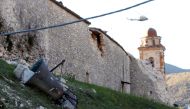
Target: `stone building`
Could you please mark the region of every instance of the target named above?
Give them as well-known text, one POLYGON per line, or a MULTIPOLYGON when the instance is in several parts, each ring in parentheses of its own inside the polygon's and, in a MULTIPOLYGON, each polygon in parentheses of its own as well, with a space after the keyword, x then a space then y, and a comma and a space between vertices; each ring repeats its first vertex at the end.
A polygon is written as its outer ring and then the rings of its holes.
MULTIPOLYGON (((49 67, 52 68, 64 59, 66 60, 64 64, 61 69, 57 69, 56 73, 57 72, 72 75, 78 80, 110 88, 115 90, 124 92, 128 93, 132 93, 139 96, 145 96, 157 100, 164 102, 168 102, 168 97, 164 81, 162 76, 156 71, 145 65, 145 63, 136 59, 131 55, 123 49, 124 48, 113 39, 104 31, 98 28, 89 28, 90 22, 84 19, 84 21, 58 28, 44 30, 42 31, 35 31, 27 33, 17 34, 5 36, 0 36, 0 57, 5 59, 9 59, 20 58, 25 60, 29 63, 33 64, 38 58, 43 57, 47 60, 49 67)), ((66 23, 82 19, 81 17, 60 3, 54 0, 0 0, 0 32, 8 32, 26 29, 45 27, 46 26, 66 23)), ((146 39, 155 39, 155 45, 158 38, 155 34, 146 39)), ((155 62, 156 57, 152 56, 155 62)), ((156 66, 161 64, 154 63, 156 66)), ((161 51, 158 45, 157 49, 161 51)), ((145 47, 142 46, 143 51, 145 47)))
MULTIPOLYGON (((44 57, 47 61, 51 69, 53 67, 64 59, 66 60, 62 68, 62 73, 72 75, 78 80, 95 84, 111 88, 115 90, 121 91, 129 93, 130 91, 130 76, 129 67, 130 59, 127 52, 115 41, 110 37, 103 30, 96 28, 89 28, 90 22, 84 19, 84 21, 62 27, 40 31, 36 31, 28 33, 16 34, 8 36, 2 36, 0 42, 1 46, 6 49, 5 50, 2 57, 6 59, 21 58, 32 64, 40 57, 44 57)), ((58 2, 54 0, 0 0, 0 8, 1 30, 2 32, 15 31, 25 29, 38 28, 51 25, 60 24, 66 23, 82 19, 81 17, 58 2)), ((59 68, 57 72, 61 71, 59 68)))
POLYGON ((152 67, 158 71, 160 71, 164 76, 165 72, 165 68, 164 55, 165 48, 161 43, 161 37, 156 35, 158 34, 157 33, 155 29, 151 28, 149 28, 147 35, 147 36, 142 38, 141 40, 141 44, 139 48, 137 49, 139 49, 140 57, 141 60, 147 60, 151 63, 152 67))

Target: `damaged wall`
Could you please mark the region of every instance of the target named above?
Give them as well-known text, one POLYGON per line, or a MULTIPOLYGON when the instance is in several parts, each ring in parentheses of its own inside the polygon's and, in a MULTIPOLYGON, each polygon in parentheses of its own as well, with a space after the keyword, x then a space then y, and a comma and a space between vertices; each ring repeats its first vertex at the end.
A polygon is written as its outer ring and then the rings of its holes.
MULTIPOLYGON (((84 22, 80 22, 75 24, 66 26, 62 28, 52 29, 53 30, 48 30, 49 34, 48 41, 47 57, 49 61, 50 64, 55 65, 63 59, 67 59, 63 67, 63 72, 66 73, 73 74, 77 80, 80 80, 86 82, 92 83, 103 86, 109 87, 116 90, 122 90, 121 80, 124 78, 122 73, 126 71, 127 67, 123 68, 124 64, 128 62, 129 61, 127 57, 126 58, 126 53, 116 44, 111 41, 108 37, 103 34, 102 35, 103 46, 102 49, 104 53, 102 53, 102 52, 97 45, 97 42, 92 38, 91 33, 93 32, 90 32, 88 26, 90 25, 84 22)), ((57 6, 57 5, 50 2, 49 5, 50 9, 48 13, 49 18, 54 20, 49 20, 50 23, 59 22, 67 22, 77 20, 77 18, 72 16, 70 13, 66 12, 61 8, 57 6), (59 15, 64 15, 62 16, 59 15)), ((127 92, 129 92, 129 86, 128 88, 127 92)), ((128 79, 126 78, 129 82, 130 81, 128 77, 128 79)), ((125 72, 128 73, 129 76, 129 72, 125 72)))
MULTIPOLYGON (((0 17, 1 25, 0 31, 6 32, 10 32, 18 30, 26 29, 30 29, 36 27, 40 27, 46 24, 46 20, 41 18, 47 18, 46 12, 47 6, 43 1, 43 0, 38 1, 38 0, 31 1, 29 0, 25 1, 21 0, 1 0, 0 5, 0 17)), ((4 58, 9 59, 13 59, 22 58, 28 62, 30 63, 34 62, 35 58, 39 56, 42 52, 43 48, 42 48, 43 43, 42 42, 43 36, 47 35, 46 34, 46 31, 40 32, 35 32, 27 33, 10 35, 8 36, 1 36, 1 40, 0 46, 5 49, 0 53, 2 53, 4 58)))
MULTIPOLYGON (((122 85, 120 81, 130 82, 129 69, 129 59, 125 51, 119 46, 107 37, 103 32, 98 30, 102 35, 102 46, 100 50, 100 48, 92 37, 91 32, 88 27, 90 23, 87 21, 77 23, 58 28, 50 29, 41 31, 37 31, 29 33, 17 34, 9 36, 4 36, 4 40, 1 44, 6 50, 3 57, 7 59, 18 58, 22 58, 28 62, 32 63, 41 56, 46 58, 51 68, 60 62, 64 59, 66 60, 62 72, 74 75, 76 79, 82 81, 92 83, 103 86, 109 87, 116 90, 121 90, 127 92, 131 91, 129 85, 122 85), (11 44, 11 49, 8 49, 7 44, 2 44, 5 40, 9 41, 9 47, 11 44)), ((27 1, 19 0, 1 0, 0 5, 0 15, 4 20, 6 28, 5 31, 14 31, 24 29, 36 28, 44 26, 59 24, 77 20, 81 18, 70 10, 62 6, 58 3, 53 0, 25 0, 27 1)), ((59 69, 56 71, 60 71, 59 69)))
MULTIPOLYGON (((86 21, 82 22, 69 25, 63 27, 28 33, 17 34, 9 36, 0 37, 1 38, 0 48, 2 56, 7 59, 17 58, 21 58, 25 60, 30 63, 32 63, 40 57, 45 57, 47 60, 50 67, 51 68, 56 65, 64 59, 66 60, 61 72, 71 74, 78 80, 95 84, 111 88, 115 90, 127 92, 131 92, 137 95, 144 96, 150 96, 151 98, 158 99, 165 102, 166 100, 161 98, 165 95, 165 85, 162 79, 155 79, 150 77, 151 73, 140 67, 142 65, 138 63, 134 57, 130 55, 116 42, 112 39, 103 31, 99 29, 95 28, 90 28, 88 27, 90 23, 86 21), (98 33, 98 37, 93 35, 98 33), (131 86, 126 83, 131 82, 131 86)), ((59 5, 53 0, 1 0, 0 5, 0 21, 4 25, 0 27, 0 31, 14 31, 24 29, 36 28, 50 25, 59 24, 76 20, 81 18, 65 7, 59 5)), ((61 71, 59 68, 57 71, 61 71)))
POLYGON ((147 61, 135 60, 137 59, 132 58, 132 60, 130 64, 131 74, 130 73, 131 81, 131 93, 139 96, 143 96, 145 97, 154 99, 154 100, 163 102, 167 104, 172 105, 174 102, 171 96, 172 96, 170 92, 167 89, 167 87, 166 82, 161 72, 157 71, 157 70, 152 68, 151 63, 150 63, 147 61))

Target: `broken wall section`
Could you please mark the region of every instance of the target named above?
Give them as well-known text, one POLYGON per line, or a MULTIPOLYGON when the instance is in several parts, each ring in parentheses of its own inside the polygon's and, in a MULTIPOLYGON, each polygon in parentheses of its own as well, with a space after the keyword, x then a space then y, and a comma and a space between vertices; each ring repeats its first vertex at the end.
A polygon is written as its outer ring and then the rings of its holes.
MULTIPOLYGON (((11 32, 20 30, 25 29, 38 28, 46 25, 46 14, 42 14, 47 12, 46 2, 42 5, 39 4, 43 3, 43 0, 37 1, 39 0, 32 0, 34 1, 26 0, 28 1, 18 0, 1 0, 0 5, 0 31, 3 32, 11 32), (37 16, 36 13, 40 13, 37 16), (40 18, 44 17, 43 18, 43 19, 40 18)), ((0 45, 2 57, 6 59, 23 59, 30 63, 34 62, 36 58, 41 56, 45 53, 43 52, 44 48, 42 41, 44 34, 46 34, 46 31, 41 32, 39 31, 36 31, 32 32, 19 34, 15 34, 6 36, 1 36, 0 45)))
POLYGON ((152 67, 150 63, 146 61, 137 60, 134 58, 132 58, 132 60, 130 64, 131 72, 131 93, 137 95, 137 96, 141 96, 145 97, 158 101, 162 102, 166 104, 173 105, 173 100, 169 92, 168 93, 166 82, 162 74, 154 69, 152 67))
MULTIPOLYGON (((45 57, 48 63, 50 68, 54 67, 56 65, 64 59, 66 60, 61 73, 66 74, 70 74, 74 76, 78 80, 91 83, 110 88, 119 91, 130 92, 130 85, 122 85, 121 81, 130 82, 129 63, 129 59, 126 53, 122 47, 113 40, 106 35, 103 31, 101 32, 102 36, 101 40, 98 40, 99 43, 95 43, 91 35, 91 32, 88 27, 90 23, 86 21, 62 27, 28 33, 17 34, 9 36, 4 36, 3 35, 4 39, 1 44, 5 50, 2 56, 7 59, 20 58, 32 63, 41 56, 45 57), (8 44, 3 44, 6 42, 7 40, 8 44)), ((58 4, 53 0, 1 0, 0 5, 0 15, 5 21, 4 25, 11 29, 6 29, 7 32, 11 31, 15 31, 24 29, 37 28, 46 26, 51 25, 60 24, 78 20, 82 19, 73 12, 65 7, 58 4)), ((60 69, 56 70, 60 73, 60 69)))

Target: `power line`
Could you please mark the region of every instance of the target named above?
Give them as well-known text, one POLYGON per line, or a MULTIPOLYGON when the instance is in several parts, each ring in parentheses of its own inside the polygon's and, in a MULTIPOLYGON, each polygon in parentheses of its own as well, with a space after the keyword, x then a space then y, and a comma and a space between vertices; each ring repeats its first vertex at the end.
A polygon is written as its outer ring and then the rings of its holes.
POLYGON ((155 0, 149 0, 142 2, 132 6, 122 9, 114 11, 99 15, 95 16, 82 19, 81 19, 74 21, 66 23, 60 24, 49 26, 38 28, 27 29, 13 32, 9 32, 5 33, 6 32, 0 32, 0 36, 4 36, 16 34, 30 32, 42 30, 53 28, 61 27, 64 26, 76 23, 83 21, 97 18, 113 14, 124 11, 129 9, 134 8, 138 6, 142 5, 149 2, 153 1, 155 0))

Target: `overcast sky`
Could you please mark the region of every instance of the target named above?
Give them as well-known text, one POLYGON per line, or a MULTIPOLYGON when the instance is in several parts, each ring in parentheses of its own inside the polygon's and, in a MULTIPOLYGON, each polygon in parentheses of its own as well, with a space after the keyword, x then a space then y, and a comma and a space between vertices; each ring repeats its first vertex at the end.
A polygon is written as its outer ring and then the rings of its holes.
MULTIPOLYGON (((190 16, 188 15, 190 8, 190 2, 187 0, 156 0, 132 9, 122 12, 96 19, 92 20, 88 20, 91 22, 91 26, 94 27, 100 28, 103 30, 108 31, 108 35, 109 35, 124 47, 126 51, 133 55, 134 57, 139 58, 139 53, 137 48, 139 47, 141 42, 140 38, 146 36, 148 28, 152 27, 156 29, 158 36, 162 36, 162 44, 166 47, 165 56, 165 62, 171 64, 184 68, 190 69, 190 53, 189 49, 190 45, 189 40, 190 42, 190 20, 189 22, 190 16), (129 18, 137 18, 142 15, 143 15, 149 18, 149 20, 143 22, 126 20, 129 18)), ((64 6, 70 9, 82 17, 85 18, 105 13, 128 7, 137 3, 145 1, 146 0, 62 0, 64 6)))

